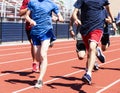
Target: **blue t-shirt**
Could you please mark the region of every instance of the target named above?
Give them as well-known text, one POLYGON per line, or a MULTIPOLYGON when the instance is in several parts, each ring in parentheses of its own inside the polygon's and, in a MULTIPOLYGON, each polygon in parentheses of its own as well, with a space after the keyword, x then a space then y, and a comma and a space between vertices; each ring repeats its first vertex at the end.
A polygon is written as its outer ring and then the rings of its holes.
POLYGON ((52 1, 50 0, 30 0, 30 2, 28 4, 28 8, 31 12, 32 16, 32 18, 36 23, 37 25, 32 27, 31 32, 32 35, 39 35, 41 37, 45 34, 50 30, 53 29, 52 22, 52 12, 55 12, 53 13, 58 14, 59 10, 58 6, 52 1))
POLYGON ((80 33, 83 35, 85 35, 92 31, 96 29, 101 29, 103 31, 104 20, 103 13, 104 6, 109 5, 109 4, 108 0, 77 0, 74 5, 75 8, 81 9, 81 21, 82 25, 81 26, 80 33))

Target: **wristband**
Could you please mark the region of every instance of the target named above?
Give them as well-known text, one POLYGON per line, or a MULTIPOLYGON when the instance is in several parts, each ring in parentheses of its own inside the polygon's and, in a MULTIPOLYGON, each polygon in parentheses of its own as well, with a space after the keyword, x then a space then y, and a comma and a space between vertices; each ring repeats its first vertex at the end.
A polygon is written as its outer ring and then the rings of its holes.
POLYGON ((116 21, 112 21, 112 23, 116 23, 116 21))

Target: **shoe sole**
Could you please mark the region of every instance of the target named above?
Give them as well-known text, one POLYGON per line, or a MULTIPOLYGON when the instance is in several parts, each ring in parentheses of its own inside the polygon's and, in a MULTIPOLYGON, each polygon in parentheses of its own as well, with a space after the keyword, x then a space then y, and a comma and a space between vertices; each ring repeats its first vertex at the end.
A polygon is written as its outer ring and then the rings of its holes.
POLYGON ((42 86, 38 87, 35 87, 34 85, 34 89, 38 89, 42 88, 42 86))

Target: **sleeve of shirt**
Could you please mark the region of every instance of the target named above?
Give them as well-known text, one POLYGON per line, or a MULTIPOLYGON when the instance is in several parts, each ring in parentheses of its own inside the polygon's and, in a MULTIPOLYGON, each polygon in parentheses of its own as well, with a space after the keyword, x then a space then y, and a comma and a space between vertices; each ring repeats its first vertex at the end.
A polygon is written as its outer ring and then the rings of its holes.
POLYGON ((54 7, 53 11, 56 15, 57 14, 61 11, 59 11, 59 8, 56 3, 55 5, 54 3, 54 7))
POLYGON ((27 9, 28 7, 28 10, 32 11, 32 3, 31 0, 28 4, 27 9))
POLYGON ((74 3, 74 7, 80 9, 83 3, 83 0, 78 0, 74 3))
POLYGON ((120 23, 120 11, 119 11, 117 16, 116 21, 117 24, 120 23))
POLYGON ((108 0, 105 0, 104 6, 109 5, 110 4, 108 0))
POLYGON ((105 8, 104 12, 105 10, 105 17, 106 19, 109 15, 107 11, 106 10, 105 8))
POLYGON ((24 9, 27 8, 28 2, 28 0, 23 0, 22 4, 20 8, 20 9, 24 9))

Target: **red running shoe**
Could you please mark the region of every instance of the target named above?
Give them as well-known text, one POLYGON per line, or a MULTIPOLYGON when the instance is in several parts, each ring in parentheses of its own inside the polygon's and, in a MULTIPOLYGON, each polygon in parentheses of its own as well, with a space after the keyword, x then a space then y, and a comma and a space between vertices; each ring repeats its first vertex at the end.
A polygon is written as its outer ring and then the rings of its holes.
POLYGON ((33 62, 32 67, 32 71, 35 72, 39 72, 39 64, 37 62, 33 62))

